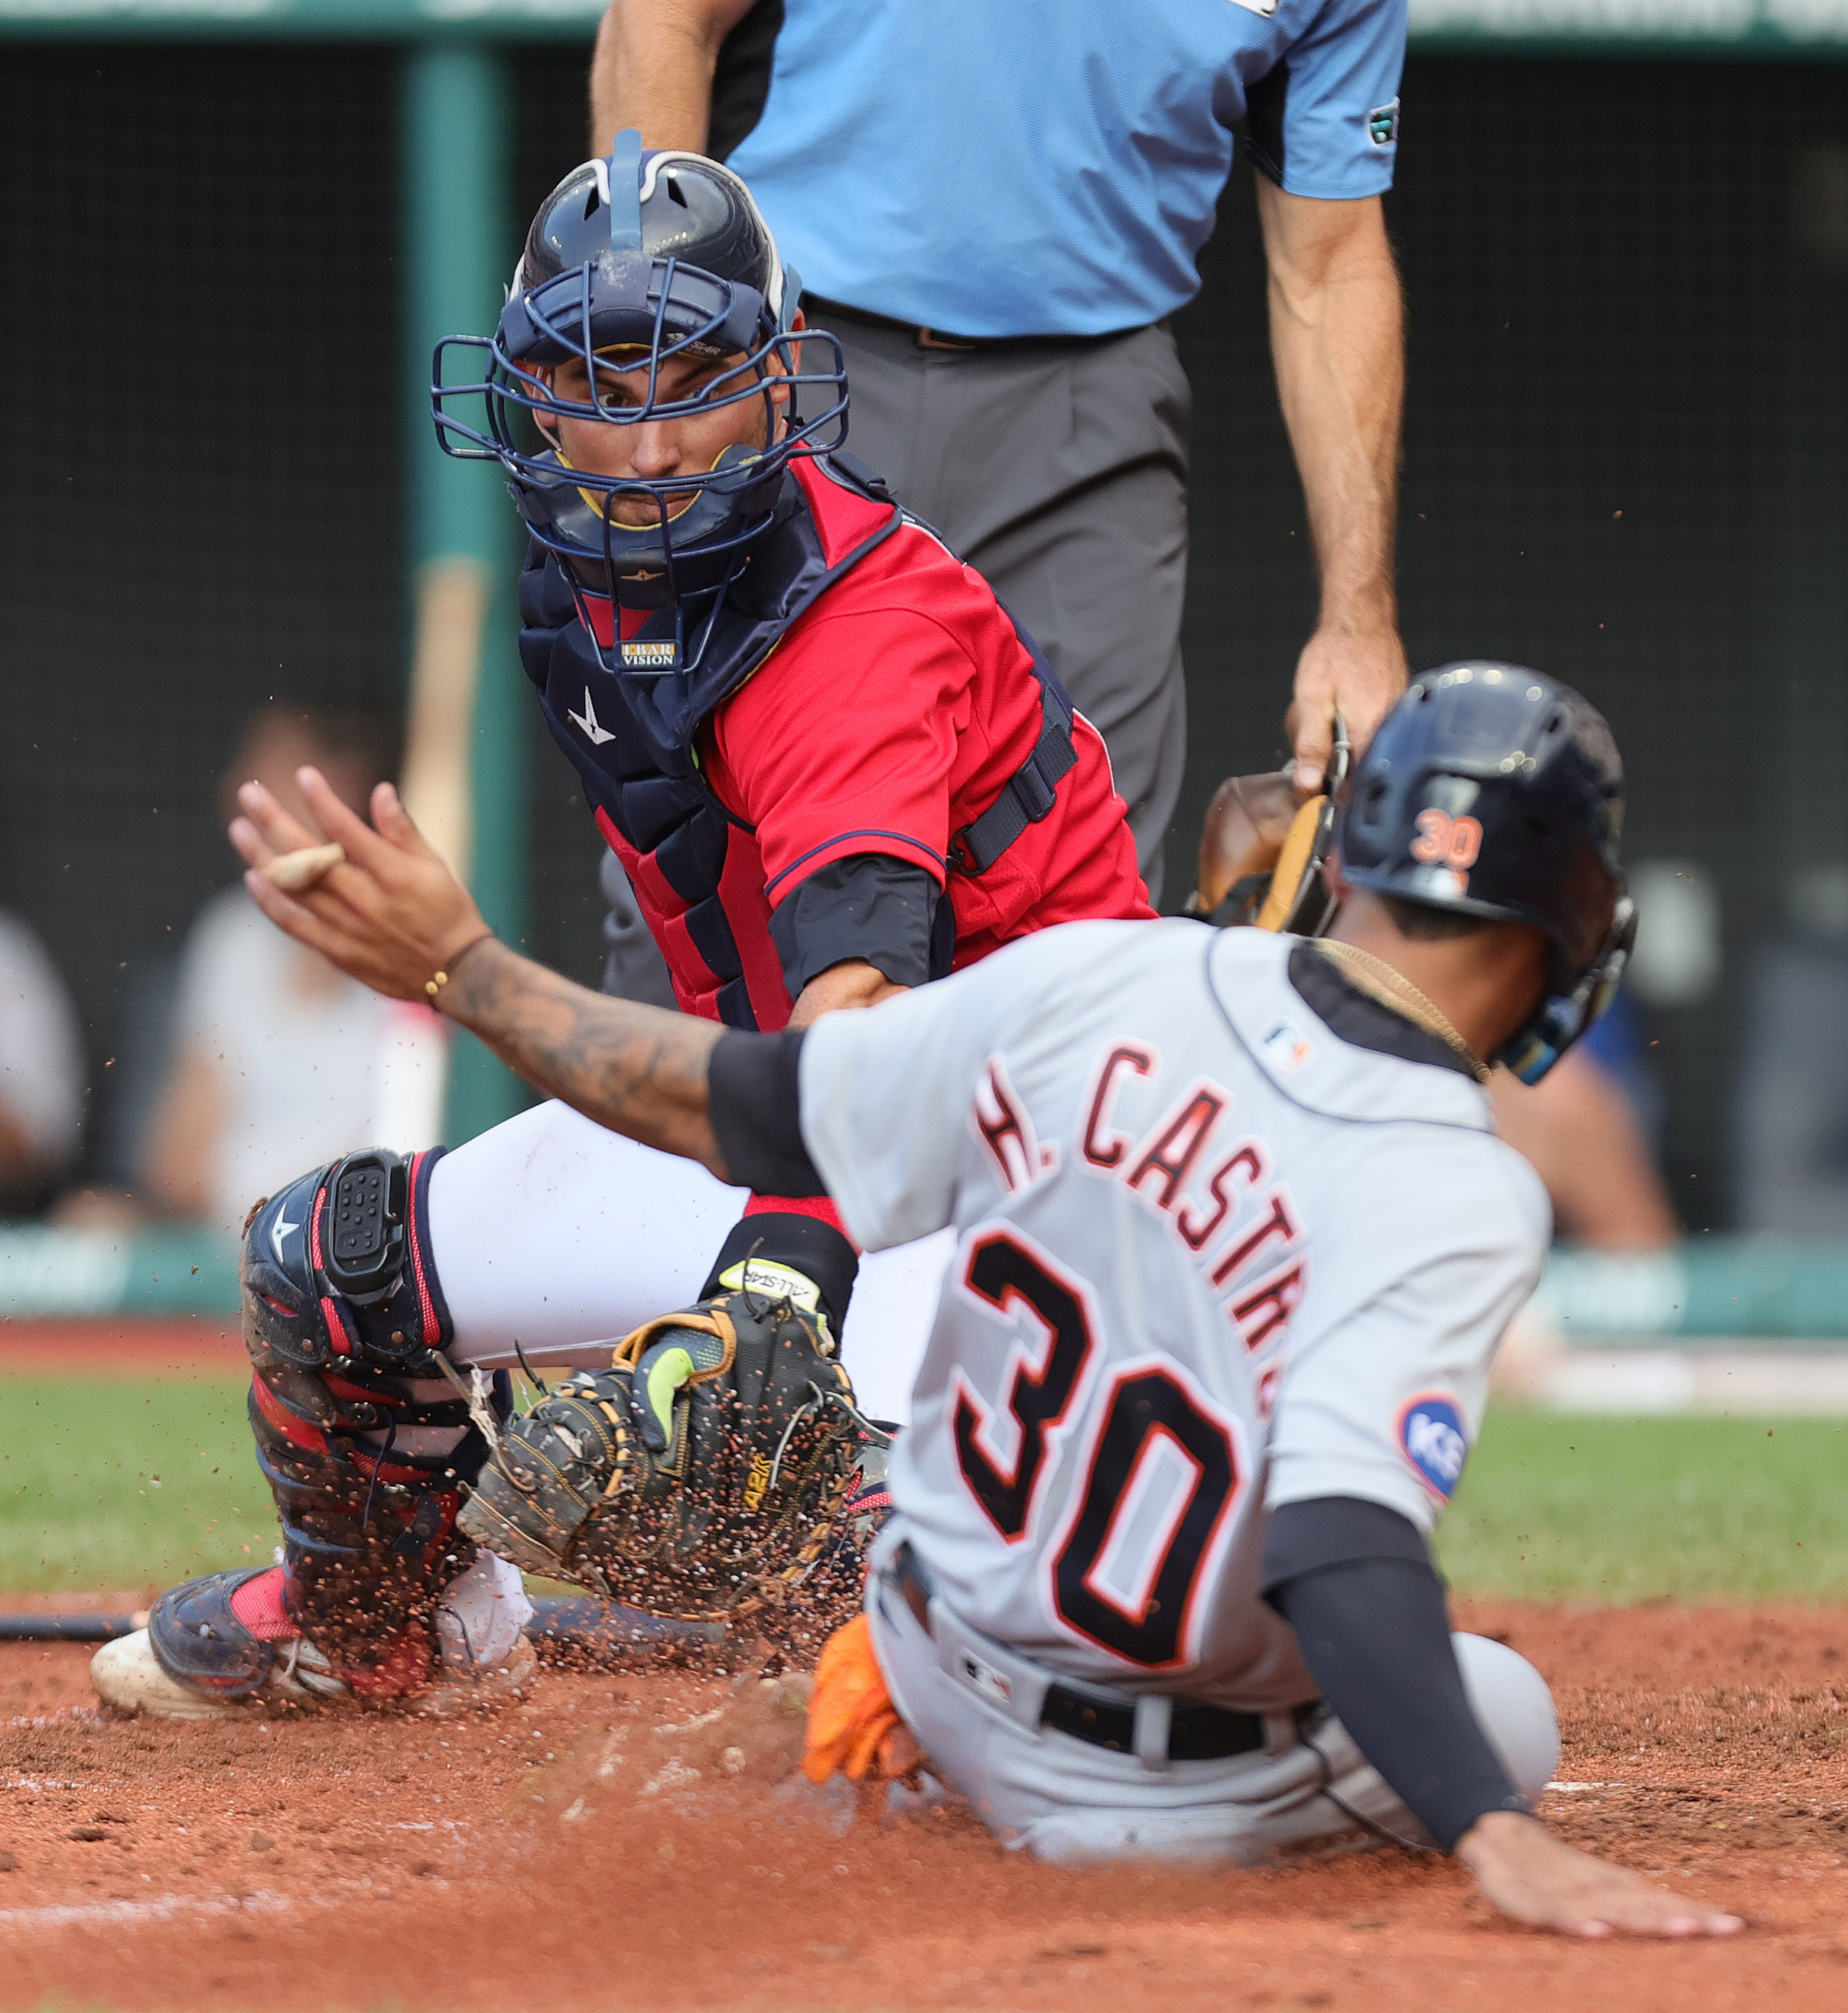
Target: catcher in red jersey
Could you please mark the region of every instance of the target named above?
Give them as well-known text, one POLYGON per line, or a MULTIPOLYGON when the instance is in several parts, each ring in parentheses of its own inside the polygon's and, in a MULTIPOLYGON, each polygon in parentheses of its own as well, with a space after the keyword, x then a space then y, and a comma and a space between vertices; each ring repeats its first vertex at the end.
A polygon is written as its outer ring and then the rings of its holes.
MULTIPOLYGON (((847 390, 834 338, 803 333, 799 285, 738 177, 694 154, 644 153, 633 132, 561 182, 534 217, 495 334, 439 345, 435 411, 445 446, 500 465, 532 539, 520 586, 523 664, 666 956, 682 1009, 742 1030, 774 1031, 926 983, 1051 923, 1151 915, 1102 742, 989 589, 844 450, 847 390)), ((595 1365, 615 1378, 559 1442, 550 1514, 567 1549, 589 1511, 568 1470, 584 1432, 615 1432, 646 1511, 689 1444, 746 1411, 781 1448, 774 1483, 740 1468, 739 1543, 758 1520, 788 1532, 797 1579, 860 1468, 865 1414, 901 1417, 944 1257, 935 1243, 881 1254, 864 1267, 826 1198, 738 1189, 547 1103, 448 1154, 363 1152, 307 1174, 252 1212, 241 1270, 258 1456, 281 1513, 280 1566, 206 1576, 164 1594, 143 1631, 98 1659, 97 1689, 117 1705, 200 1718, 328 1697, 398 1697, 443 1679, 517 1672, 526 1604, 515 1571, 457 1529, 461 1500, 509 1412, 506 1365, 595 1365)), ((648 1593, 657 1611, 723 1616, 739 1596, 731 1582, 680 1582, 668 1559, 648 1593)))

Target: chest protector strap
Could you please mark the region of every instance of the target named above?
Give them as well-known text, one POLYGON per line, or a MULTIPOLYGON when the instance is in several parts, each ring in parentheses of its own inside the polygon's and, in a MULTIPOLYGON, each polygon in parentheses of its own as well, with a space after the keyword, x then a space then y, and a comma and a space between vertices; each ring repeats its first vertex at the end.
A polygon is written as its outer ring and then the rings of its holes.
POLYGON ((1035 669, 1041 688, 1043 728, 1033 751, 986 811, 952 835, 952 863, 958 871, 973 876, 985 872, 1021 837, 1030 824, 1044 820, 1055 806, 1056 783, 1075 766, 1078 758, 1071 734, 1073 708, 1067 695, 1040 660, 1036 648, 1020 632, 1034 653, 1035 669))

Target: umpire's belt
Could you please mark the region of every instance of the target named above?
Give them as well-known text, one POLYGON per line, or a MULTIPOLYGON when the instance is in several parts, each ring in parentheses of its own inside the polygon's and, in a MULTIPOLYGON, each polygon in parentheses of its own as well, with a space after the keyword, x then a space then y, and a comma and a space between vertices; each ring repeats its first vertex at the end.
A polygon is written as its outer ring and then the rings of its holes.
MULTIPOLYGON (((1264 1718, 1202 1702, 1172 1700, 1165 1759, 1174 1761, 1222 1759, 1259 1750, 1266 1746, 1267 1732, 1264 1718)), ((1054 1680, 1047 1686, 1039 1724, 1100 1747, 1128 1754, 1138 1753, 1136 1704, 1127 1697, 1117 1700, 1054 1680)), ((926 1632, 935 1636, 930 1615, 931 1595, 922 1568, 908 1542, 894 1554, 888 1569, 909 1610, 926 1632)))
POLYGON ((1139 332, 1142 324, 1095 334, 1058 334, 999 336, 974 336, 961 334, 867 310, 805 291, 802 302, 805 311, 814 310, 823 324, 833 319, 896 332, 910 338, 916 347, 923 350, 963 353, 981 352, 1049 350, 1093 348, 1139 332))

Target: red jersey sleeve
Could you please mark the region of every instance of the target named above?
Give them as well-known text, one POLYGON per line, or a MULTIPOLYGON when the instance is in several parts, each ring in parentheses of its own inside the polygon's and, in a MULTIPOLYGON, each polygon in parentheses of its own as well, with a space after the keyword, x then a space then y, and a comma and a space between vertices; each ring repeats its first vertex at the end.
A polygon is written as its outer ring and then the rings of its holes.
POLYGON ((881 853, 922 868, 945 885, 953 771, 971 754, 964 738, 985 734, 972 702, 973 666, 951 636, 930 617, 901 609, 881 608, 828 616, 805 624, 713 715, 706 750, 709 778, 724 803, 755 828, 771 907, 823 866, 855 854, 881 853))

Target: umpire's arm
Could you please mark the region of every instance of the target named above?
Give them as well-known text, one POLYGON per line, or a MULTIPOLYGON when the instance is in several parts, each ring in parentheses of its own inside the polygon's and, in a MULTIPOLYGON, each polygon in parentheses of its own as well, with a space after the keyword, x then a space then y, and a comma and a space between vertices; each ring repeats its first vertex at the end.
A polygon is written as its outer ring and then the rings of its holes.
POLYGON ((707 145, 711 93, 719 50, 726 37, 749 10, 755 0, 611 0, 597 36, 590 78, 590 155, 606 153, 613 134, 631 127, 640 131, 647 147, 703 152, 707 145))
POLYGON ((1298 663, 1291 724, 1302 791, 1318 786, 1330 752, 1331 717, 1339 710, 1358 747, 1363 747, 1407 681, 1394 587, 1394 538, 1404 367, 1403 299, 1379 196, 1335 201, 1290 194, 1260 173, 1255 180, 1267 266, 1270 330, 1280 399, 1303 485, 1321 585, 1318 624, 1298 663))

